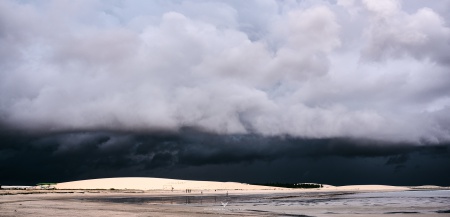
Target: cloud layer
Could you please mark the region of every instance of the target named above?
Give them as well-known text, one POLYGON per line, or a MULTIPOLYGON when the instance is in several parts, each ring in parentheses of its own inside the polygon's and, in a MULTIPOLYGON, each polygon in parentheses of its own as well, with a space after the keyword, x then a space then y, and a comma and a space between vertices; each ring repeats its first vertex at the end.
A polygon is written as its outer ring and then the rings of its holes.
POLYGON ((26 135, 0 134, 0 170, 4 176, 0 176, 0 184, 7 185, 22 184, 33 185, 40 182, 57 182, 96 178, 113 177, 159 177, 201 180, 236 181, 249 183, 288 182, 294 183, 303 182, 314 182, 338 185, 359 184, 422 185, 447 185, 450 181, 450 144, 419 146, 401 143, 385 143, 369 140, 335 139, 301 139, 290 137, 267 137, 255 135, 217 135, 184 129, 174 134, 145 134, 98 132, 76 132, 45 135, 26 135))
POLYGON ((148 1, 48 1, 0 1, 0 121, 5 127, 34 132, 56 132, 78 130, 106 130, 150 132, 159 131, 177 131, 188 126, 208 132, 223 134, 249 134, 314 138, 350 137, 421 143, 442 143, 450 140, 450 39, 449 16, 444 12, 450 10, 449 0, 427 5, 419 1, 364 1, 340 0, 336 2, 300 1, 148 1))

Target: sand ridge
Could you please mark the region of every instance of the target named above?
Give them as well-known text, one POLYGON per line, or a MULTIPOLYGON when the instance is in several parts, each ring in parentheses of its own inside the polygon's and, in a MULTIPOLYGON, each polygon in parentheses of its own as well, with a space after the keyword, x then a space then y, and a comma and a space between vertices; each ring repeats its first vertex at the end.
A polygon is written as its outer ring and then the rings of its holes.
MULTIPOLYGON (((189 189, 196 190, 289 190, 285 188, 267 186, 253 185, 244 183, 232 182, 200 181, 158 178, 134 177, 124 177, 120 178, 107 178, 84 180, 59 183, 55 186, 58 189, 125 189, 148 190, 172 190, 177 191, 189 189)), ((408 190, 411 188, 404 187, 381 185, 358 185, 340 186, 324 185, 324 187, 320 189, 288 189, 291 190, 296 190, 309 191, 313 190, 330 191, 395 191, 408 190)))
POLYGON ((124 177, 122 178, 108 178, 84 180, 59 183, 55 186, 58 189, 112 189, 110 188, 119 189, 126 189, 149 190, 183 190, 187 189, 204 190, 254 190, 277 189, 281 188, 246 184, 247 183, 229 182, 199 181, 158 178, 130 177, 124 177))

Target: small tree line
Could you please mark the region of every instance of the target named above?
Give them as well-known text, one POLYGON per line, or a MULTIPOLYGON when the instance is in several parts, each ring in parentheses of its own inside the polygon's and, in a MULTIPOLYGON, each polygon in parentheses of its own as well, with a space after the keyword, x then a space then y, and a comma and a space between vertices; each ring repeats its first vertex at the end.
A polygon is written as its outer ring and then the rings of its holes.
POLYGON ((310 183, 283 183, 275 182, 277 183, 273 183, 255 184, 258 185, 271 186, 276 187, 293 188, 322 188, 323 186, 322 184, 310 183))

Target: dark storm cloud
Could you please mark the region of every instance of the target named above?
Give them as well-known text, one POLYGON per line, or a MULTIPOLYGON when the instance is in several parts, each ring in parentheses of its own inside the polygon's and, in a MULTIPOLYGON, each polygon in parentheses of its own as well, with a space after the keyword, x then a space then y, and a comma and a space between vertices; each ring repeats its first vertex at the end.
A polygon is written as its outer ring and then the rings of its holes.
POLYGON ((424 184, 428 183, 443 184, 449 181, 448 173, 449 167, 445 165, 450 160, 449 145, 445 144, 430 146, 416 146, 408 144, 387 144, 383 142, 346 139, 302 139, 287 137, 271 137, 267 138, 257 135, 227 135, 211 134, 190 129, 186 129, 179 133, 137 134, 106 132, 80 132, 44 135, 8 134, 1 134, 0 159, 0 168, 2 172, 0 183, 28 183, 44 181, 64 181, 91 178, 126 176, 158 176, 176 178, 183 178, 253 182, 286 181, 318 181, 334 184, 365 183, 370 182, 371 171, 374 166, 379 180, 391 176, 393 172, 402 172, 402 166, 409 170, 413 167, 427 163, 432 165, 424 165, 419 173, 431 166, 434 171, 431 176, 410 180, 409 176, 382 181, 386 184, 424 184), (333 168, 345 173, 346 178, 331 176, 328 172, 320 173, 333 168), (269 174, 279 174, 281 170, 287 173, 278 177, 269 174), (438 173, 442 174, 440 179, 435 179, 438 173), (232 168, 240 168, 233 171, 228 171, 232 168), (253 178, 246 173, 255 174, 253 178), (222 174, 215 170, 224 170, 222 174), (361 178, 362 173, 367 178, 361 178))
POLYGON ((128 176, 149 176, 225 180, 235 177, 243 181, 312 181, 344 184, 372 182, 390 184, 449 184, 449 175, 450 107, 450 55, 449 0, 436 2, 387 0, 289 1, 261 0, 237 1, 101 1, 20 1, 0 0, 0 182, 64 181, 85 178, 128 176))
POLYGON ((18 130, 45 133, 76 131, 175 131, 187 127, 198 128, 212 133, 229 134, 257 134, 271 137, 285 135, 304 138, 352 138, 435 144, 449 141, 450 116, 444 115, 450 106, 449 71, 450 30, 448 22, 448 1, 433 2, 384 0, 374 1, 341 0, 337 1, 285 1, 263 0, 239 1, 80 1, 17 1, 7 0, 0 3, 0 110, 0 122, 18 130))
POLYGON ((388 158, 387 162, 386 163, 387 165, 396 164, 402 164, 406 162, 409 158, 409 156, 405 154, 402 154, 394 156, 388 158))

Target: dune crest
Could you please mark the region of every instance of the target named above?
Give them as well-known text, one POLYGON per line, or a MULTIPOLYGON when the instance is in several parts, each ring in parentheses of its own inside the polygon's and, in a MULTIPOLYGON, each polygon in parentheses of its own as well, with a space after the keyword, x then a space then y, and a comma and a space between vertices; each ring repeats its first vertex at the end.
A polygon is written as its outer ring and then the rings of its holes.
POLYGON ((202 181, 182 180, 175 179, 155 178, 133 177, 125 177, 121 178, 108 178, 84 180, 59 183, 55 186, 58 189, 112 189, 110 188, 119 189, 126 189, 149 190, 183 190, 187 189, 210 190, 222 189, 225 190, 233 190, 237 189, 248 190, 254 190, 275 189, 273 187, 245 184, 246 183, 228 182, 202 181))
POLYGON ((186 180, 159 178, 137 177, 123 177, 119 178, 107 178, 84 180, 75 181, 60 183, 56 185, 56 189, 123 189, 146 190, 172 190, 177 191, 189 189, 194 190, 292 190, 294 191, 299 190, 306 191, 311 190, 334 191, 397 191, 408 190, 411 188, 405 187, 382 185, 358 185, 340 186, 324 185, 324 187, 320 189, 292 189, 268 186, 253 185, 244 183, 232 182, 202 181, 186 180))

